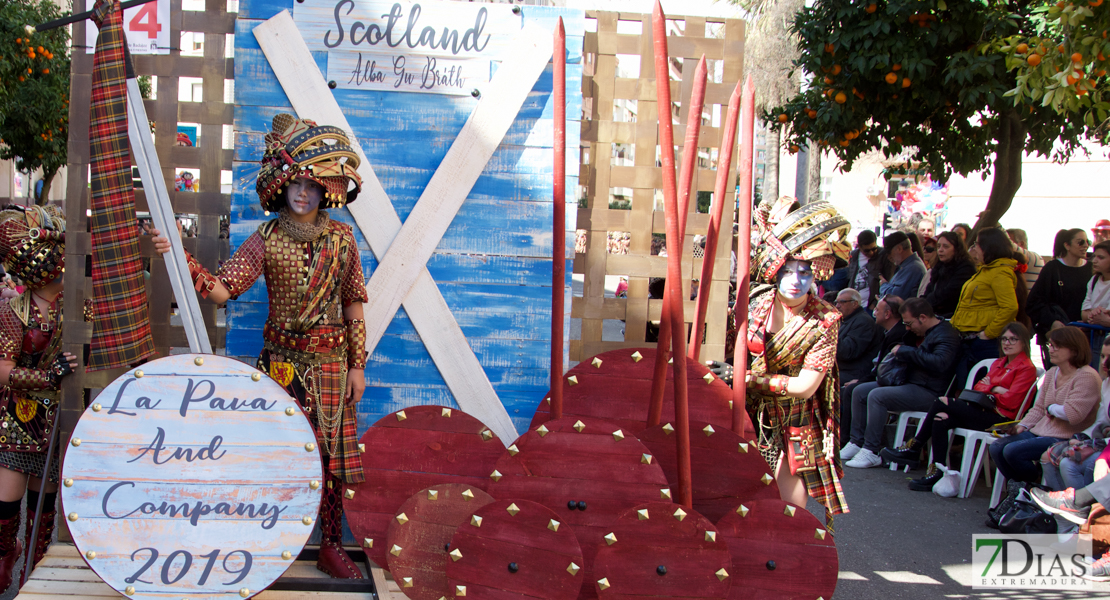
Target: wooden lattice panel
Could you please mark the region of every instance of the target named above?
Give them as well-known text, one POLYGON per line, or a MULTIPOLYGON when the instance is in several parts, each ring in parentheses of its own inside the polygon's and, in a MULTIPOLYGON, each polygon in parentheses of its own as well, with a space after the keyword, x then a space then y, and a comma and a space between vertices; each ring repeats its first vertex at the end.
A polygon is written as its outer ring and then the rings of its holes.
MULTIPOLYGON (((221 171, 231 171, 232 150, 223 149, 224 127, 233 123, 233 105, 225 103, 225 84, 234 78, 233 59, 225 57, 228 35, 234 32, 235 13, 227 12, 227 0, 206 0, 204 10, 182 10, 182 0, 171 0, 170 40, 173 47, 167 55, 132 55, 136 73, 155 77, 155 98, 144 101, 149 118, 155 125, 155 144, 175 214, 197 215, 197 236, 183 239, 184 246, 212 272, 228 255, 228 241, 220 238, 220 220, 229 213, 230 195, 221 193, 221 171), (203 101, 179 102, 179 82, 182 77, 198 78, 203 91, 203 101), (176 146, 178 122, 200 125, 200 143, 195 147, 176 146), (176 169, 187 169, 199 173, 199 191, 173 191, 176 169), (184 55, 179 47, 183 32, 203 33, 203 55, 184 55)), ((92 24, 77 22, 72 29, 71 98, 70 102, 67 195, 65 204, 67 217, 64 349, 85 358, 92 333, 92 323, 83 322, 83 302, 92 289, 89 220, 85 212, 90 208, 89 171, 90 157, 89 124, 93 55, 85 52, 85 28, 92 24)), ((141 238, 142 257, 150 264, 146 288, 149 301, 153 339, 158 356, 168 355, 171 348, 187 348, 188 344, 183 327, 171 325, 175 300, 164 263, 155 252, 148 236, 141 238)), ((122 368, 85 374, 83 366, 64 380, 61 440, 67 438, 89 399, 126 370, 122 368)), ((217 326, 217 306, 204 300, 200 304, 213 348, 223 348, 226 328, 217 326)), ((146 196, 141 188, 135 189, 136 211, 147 212, 146 196)), ((76 0, 72 10, 79 12, 91 8, 92 0, 76 0)))
MULTIPOLYGON (((666 275, 666 259, 651 253, 652 235, 665 232, 662 205, 655 200, 662 187, 662 169, 658 165, 658 111, 655 90, 651 15, 588 11, 587 18, 596 20, 596 32, 586 32, 584 46, 581 186, 585 188, 586 207, 578 209, 577 229, 586 231, 585 252, 576 254, 573 273, 584 275, 583 295, 572 300, 572 318, 582 319, 581 339, 570 342, 570 359, 580 361, 605 351, 643 345, 647 321, 659 321, 662 300, 649 300, 648 279, 666 275), (605 275, 628 277, 627 298, 605 298, 605 275), (628 253, 611 255, 606 249, 609 231, 630 232, 628 253), (624 320, 624 341, 602 341, 603 320, 624 320), (611 195, 616 188, 631 189, 631 210, 609 209, 611 195), (619 77, 620 59, 634 66, 639 58, 638 76, 619 77)), ((715 162, 729 98, 742 72, 745 22, 735 19, 673 16, 667 24, 671 69, 672 114, 677 151, 681 154, 694 68, 703 53, 709 63, 709 78, 699 142, 700 151, 694 190, 712 192, 716 176, 715 162)), ((734 186, 729 186, 714 273, 702 359, 723 359, 733 210, 735 203, 734 186)), ((688 291, 692 274, 700 274, 702 259, 695 259, 692 251, 693 235, 707 233, 709 215, 696 213, 696 195, 692 191, 683 262, 683 285, 688 291)), ((685 312, 688 323, 694 314, 694 303, 688 301, 685 312)), ((737 152, 730 168, 735 170, 737 152)))

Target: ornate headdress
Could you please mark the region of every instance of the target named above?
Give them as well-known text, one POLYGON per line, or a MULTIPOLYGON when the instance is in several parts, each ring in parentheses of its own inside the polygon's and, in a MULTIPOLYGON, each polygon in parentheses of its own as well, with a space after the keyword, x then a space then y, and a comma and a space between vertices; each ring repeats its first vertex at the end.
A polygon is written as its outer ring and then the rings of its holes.
POLYGON ((325 187, 325 197, 322 204, 326 208, 337 208, 354 201, 361 188, 361 179, 357 172, 360 161, 350 145, 346 133, 338 127, 319 126, 313 121, 284 113, 274 116, 272 131, 265 136, 266 148, 256 186, 262 207, 266 210, 276 212, 285 205, 283 190, 297 177, 306 177, 325 187), (354 189, 348 190, 350 181, 354 183, 354 189))
POLYGON ((755 211, 754 220, 761 240, 752 260, 751 273, 757 280, 767 283, 774 283, 778 270, 789 260, 799 260, 810 261, 817 281, 829 279, 834 271, 836 258, 848 259, 851 247, 848 237, 852 225, 830 204, 823 201, 813 202, 799 207, 797 199, 787 196, 783 196, 775 200, 764 200, 755 211))
POLYGON ((65 219, 60 210, 53 206, 23 208, 11 208, 0 212, 0 257, 7 272, 29 289, 39 289, 64 273, 65 257, 64 241, 65 235, 65 219))

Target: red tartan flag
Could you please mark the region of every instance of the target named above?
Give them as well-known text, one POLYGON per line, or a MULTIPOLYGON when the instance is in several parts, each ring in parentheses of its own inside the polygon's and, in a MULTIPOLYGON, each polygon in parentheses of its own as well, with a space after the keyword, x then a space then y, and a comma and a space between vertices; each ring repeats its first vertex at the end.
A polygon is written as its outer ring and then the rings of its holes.
POLYGON ((122 10, 118 0, 96 0, 92 17, 99 29, 94 60, 90 124, 92 217, 91 222, 93 299, 94 320, 88 371, 109 369, 133 365, 155 354, 150 327, 143 269, 139 254, 128 134, 126 71, 122 10))

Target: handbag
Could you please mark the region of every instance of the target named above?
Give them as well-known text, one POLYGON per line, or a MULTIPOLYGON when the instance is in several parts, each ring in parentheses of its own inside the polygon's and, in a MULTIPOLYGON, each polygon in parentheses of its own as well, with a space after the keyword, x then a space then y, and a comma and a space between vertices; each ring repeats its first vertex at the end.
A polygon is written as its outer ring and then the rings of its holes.
POLYGON ((816 470, 816 444, 821 442, 817 437, 817 433, 814 428, 792 427, 786 427, 787 440, 785 455, 791 475, 816 470))
POLYGON ((907 363, 896 358, 893 353, 888 353, 879 364, 877 370, 877 382, 880 387, 888 387, 905 385, 907 381, 909 367, 907 363))
POLYGON ((978 405, 986 410, 995 411, 996 398, 991 394, 968 389, 964 389, 958 396, 959 400, 978 405))
POLYGON ((1015 534, 1057 534, 1057 521, 1053 516, 1043 510, 1032 500, 1027 491, 1022 490, 1009 510, 999 519, 999 529, 1002 533, 1015 534))

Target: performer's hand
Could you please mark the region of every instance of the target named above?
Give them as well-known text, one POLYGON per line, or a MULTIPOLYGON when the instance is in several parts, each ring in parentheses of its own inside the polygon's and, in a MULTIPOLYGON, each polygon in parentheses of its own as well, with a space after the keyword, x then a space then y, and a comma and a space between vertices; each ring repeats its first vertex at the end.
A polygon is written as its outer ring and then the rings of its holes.
POLYGON ((171 244, 169 239, 161 234, 161 233, 157 228, 153 228, 151 232, 154 236, 152 240, 155 249, 159 254, 163 254, 169 252, 171 248, 171 244))
POLYGON ((68 352, 63 352, 63 356, 64 356, 69 365, 71 370, 75 370, 78 366, 78 361, 77 357, 73 354, 68 352))
POLYGON ((362 396, 366 386, 365 381, 364 369, 349 369, 347 373, 345 400, 348 406, 356 404, 362 396))

